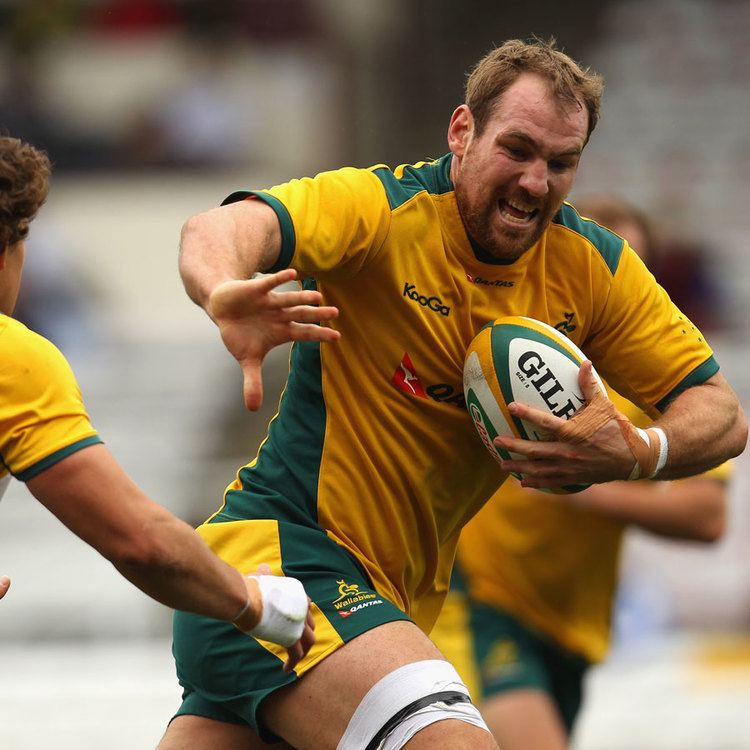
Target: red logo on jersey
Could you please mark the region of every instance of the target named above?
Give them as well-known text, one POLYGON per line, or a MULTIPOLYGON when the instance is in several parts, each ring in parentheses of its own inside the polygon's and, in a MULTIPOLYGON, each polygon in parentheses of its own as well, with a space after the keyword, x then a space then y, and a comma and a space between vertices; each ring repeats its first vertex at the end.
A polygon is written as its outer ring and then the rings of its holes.
POLYGON ((399 389, 411 395, 423 398, 428 397, 411 361, 409 355, 405 352, 401 362, 395 371, 392 377, 392 383, 399 389))

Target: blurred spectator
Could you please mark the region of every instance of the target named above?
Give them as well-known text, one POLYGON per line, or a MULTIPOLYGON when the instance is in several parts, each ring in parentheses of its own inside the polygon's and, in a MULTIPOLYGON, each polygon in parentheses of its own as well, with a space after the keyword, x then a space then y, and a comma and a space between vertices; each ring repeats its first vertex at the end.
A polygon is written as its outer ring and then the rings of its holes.
POLYGON ((127 166, 144 167, 189 167, 194 168, 227 166, 238 161, 247 161, 246 146, 248 132, 254 130, 254 124, 248 121, 246 106, 239 101, 240 93, 234 88, 229 74, 227 45, 223 38, 206 36, 201 38, 194 37, 186 47, 185 69, 190 71, 179 85, 167 91, 147 110, 140 112, 132 122, 125 145, 124 160, 127 166))
POLYGON ((101 333, 94 311, 97 303, 96 292, 89 280, 77 271, 65 241, 56 227, 43 216, 36 220, 33 233, 27 241, 27 249, 36 259, 25 268, 14 317, 50 340, 67 355, 94 346, 97 342, 101 333))
POLYGON ((16 55, 11 53, 5 67, 4 80, 0 80, 0 131, 4 134, 11 133, 27 142, 35 143, 48 154, 58 172, 73 170, 106 170, 115 166, 116 144, 103 133, 72 132, 49 106, 41 90, 44 73, 36 54, 16 55))
POLYGON ((668 292, 676 304, 702 332, 709 332, 723 327, 724 323, 720 301, 722 297, 711 274, 708 261, 709 253, 706 247, 694 241, 670 238, 665 238, 658 246, 653 268, 654 274, 659 282, 668 292))

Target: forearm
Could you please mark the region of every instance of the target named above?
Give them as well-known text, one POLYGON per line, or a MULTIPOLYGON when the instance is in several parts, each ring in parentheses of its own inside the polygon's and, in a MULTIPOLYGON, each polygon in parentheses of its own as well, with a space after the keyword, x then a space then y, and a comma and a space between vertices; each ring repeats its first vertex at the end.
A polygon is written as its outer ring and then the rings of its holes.
POLYGON ((689 388, 677 397, 655 424, 663 429, 668 438, 669 450, 666 465, 658 475, 658 479, 671 479, 697 475, 743 452, 747 439, 747 422, 735 394, 721 375, 717 374, 703 384, 689 388))
POLYGON ((259 617, 259 603, 256 590, 249 589, 248 583, 238 571, 216 557, 191 527, 157 506, 151 509, 141 528, 138 540, 115 550, 100 550, 113 564, 120 573, 150 597, 171 608, 189 611, 216 619, 233 621, 240 613, 251 597, 251 610, 259 617))
POLYGON ((271 208, 257 200, 245 200, 195 215, 183 225, 180 239, 179 270, 186 291, 192 300, 205 309, 210 295, 215 287, 225 281, 251 278, 254 273, 270 268, 278 257, 281 241, 279 224, 271 208))
POLYGON ((147 594, 166 605, 221 619, 231 620, 239 614, 253 590, 238 572, 215 556, 192 528, 146 496, 121 468, 103 445, 95 445, 74 453, 28 481, 30 491, 74 533, 108 559, 132 582, 147 594))
POLYGON ((570 495, 570 501, 580 507, 593 510, 625 524, 633 524, 660 536, 693 541, 711 542, 717 540, 724 532, 726 521, 726 486, 724 482, 706 478, 694 478, 672 482, 645 481, 631 482, 615 482, 594 486, 578 495, 570 495))

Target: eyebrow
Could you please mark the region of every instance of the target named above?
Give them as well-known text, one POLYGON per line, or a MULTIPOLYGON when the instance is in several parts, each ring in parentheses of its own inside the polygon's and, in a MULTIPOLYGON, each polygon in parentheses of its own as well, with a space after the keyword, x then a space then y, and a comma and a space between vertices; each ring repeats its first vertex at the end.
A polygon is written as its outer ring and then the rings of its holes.
MULTIPOLYGON (((506 138, 510 137, 524 142, 539 150, 539 145, 537 141, 524 132, 520 131, 509 131, 502 136, 506 138)), ((552 155, 552 158, 558 158, 568 156, 580 156, 582 153, 582 148, 572 148, 572 149, 552 155)))

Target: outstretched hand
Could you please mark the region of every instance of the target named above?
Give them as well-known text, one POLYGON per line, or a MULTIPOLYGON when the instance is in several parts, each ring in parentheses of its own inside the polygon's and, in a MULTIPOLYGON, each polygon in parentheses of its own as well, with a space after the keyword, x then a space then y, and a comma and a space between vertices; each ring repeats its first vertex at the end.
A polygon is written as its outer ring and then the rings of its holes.
POLYGON ((603 482, 628 478, 634 464, 634 458, 615 419, 620 416, 598 385, 591 362, 587 360, 582 363, 579 373, 579 384, 586 403, 570 421, 514 401, 507 407, 513 416, 535 425, 540 433, 547 436, 546 441, 534 441, 505 437, 495 437, 495 444, 510 452, 522 455, 523 459, 505 460, 500 463, 503 470, 523 474, 522 486, 537 488, 552 488, 575 484, 603 482))
POLYGON ((248 280, 231 280, 218 285, 211 294, 207 306, 208 313, 218 326, 225 346, 241 365, 244 381, 243 390, 245 406, 253 412, 261 406, 263 394, 261 367, 266 354, 274 347, 291 341, 336 341, 341 334, 332 328, 317 324, 337 318, 338 309, 331 306, 318 306, 322 299, 320 293, 314 290, 275 291, 277 287, 296 278, 296 270, 286 269, 276 273, 248 280))

